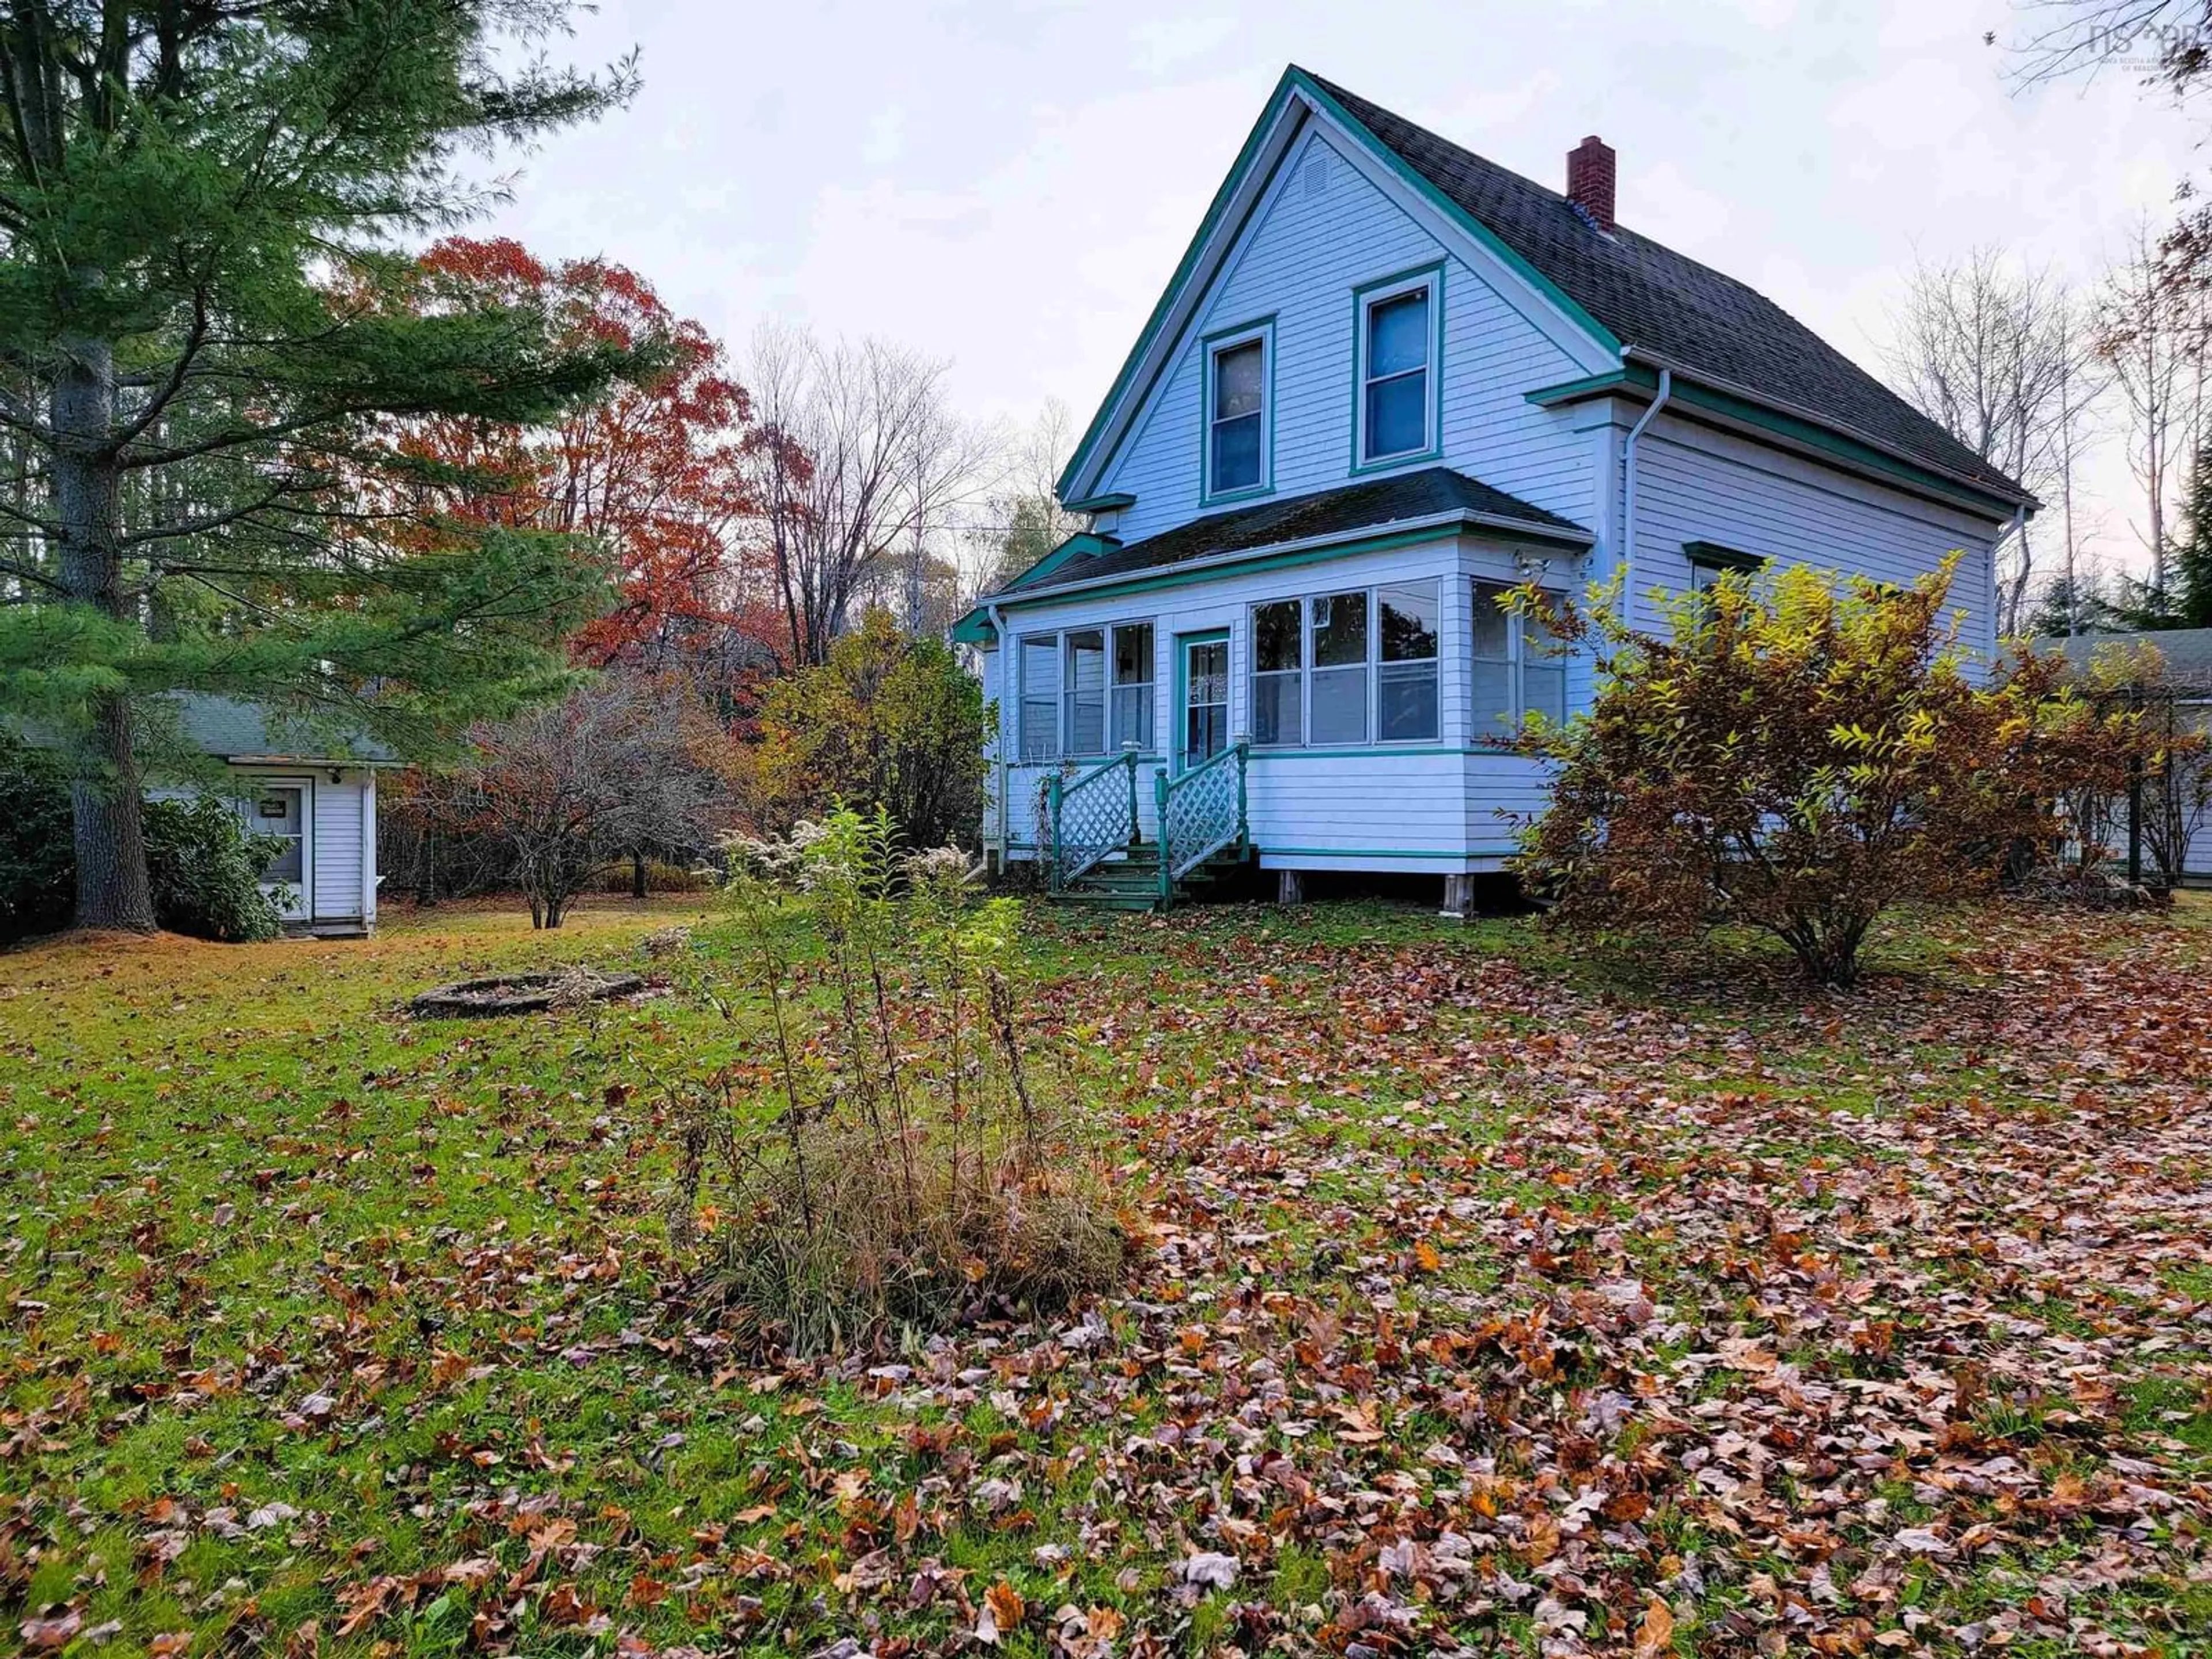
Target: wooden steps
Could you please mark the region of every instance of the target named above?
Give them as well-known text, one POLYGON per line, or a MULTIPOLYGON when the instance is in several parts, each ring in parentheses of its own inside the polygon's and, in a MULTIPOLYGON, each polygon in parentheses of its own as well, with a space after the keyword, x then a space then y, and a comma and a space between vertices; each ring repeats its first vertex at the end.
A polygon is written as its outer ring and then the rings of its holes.
MULTIPOLYGON (((1062 888, 1054 896, 1061 901, 1093 909, 1154 913, 1165 908, 1161 890, 1158 847, 1145 842, 1097 865, 1062 888)), ((1174 884, 1173 901, 1181 902, 1244 863, 1243 854, 1235 848, 1224 850, 1186 873, 1174 884)))

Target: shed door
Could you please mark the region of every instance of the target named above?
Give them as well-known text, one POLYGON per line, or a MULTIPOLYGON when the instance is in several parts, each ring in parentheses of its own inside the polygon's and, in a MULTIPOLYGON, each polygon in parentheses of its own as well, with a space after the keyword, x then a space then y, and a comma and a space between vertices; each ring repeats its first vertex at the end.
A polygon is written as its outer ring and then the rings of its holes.
POLYGON ((310 785, 303 781, 262 781, 244 803, 247 826, 255 834, 280 837, 283 845, 264 869, 261 886, 276 899, 281 914, 289 920, 306 920, 309 914, 310 854, 308 835, 310 785))

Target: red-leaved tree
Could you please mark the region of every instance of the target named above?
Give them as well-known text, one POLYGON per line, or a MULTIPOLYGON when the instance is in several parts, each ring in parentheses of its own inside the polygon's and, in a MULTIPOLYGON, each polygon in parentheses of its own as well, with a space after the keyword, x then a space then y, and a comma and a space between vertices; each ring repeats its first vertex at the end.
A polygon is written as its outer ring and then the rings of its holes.
POLYGON ((417 462, 428 506, 452 516, 590 537, 605 550, 615 605, 572 638, 578 660, 595 667, 681 668, 726 698, 735 682, 774 662, 782 632, 765 573, 750 556, 744 527, 756 508, 743 457, 752 431, 751 398, 727 370, 721 347, 696 320, 676 318, 646 281, 625 267, 595 259, 544 262, 513 240, 452 237, 435 244, 421 259, 422 304, 434 307, 454 289, 526 298, 550 307, 574 338, 655 349, 665 367, 542 428, 436 417, 410 423, 398 441, 402 453, 417 462))

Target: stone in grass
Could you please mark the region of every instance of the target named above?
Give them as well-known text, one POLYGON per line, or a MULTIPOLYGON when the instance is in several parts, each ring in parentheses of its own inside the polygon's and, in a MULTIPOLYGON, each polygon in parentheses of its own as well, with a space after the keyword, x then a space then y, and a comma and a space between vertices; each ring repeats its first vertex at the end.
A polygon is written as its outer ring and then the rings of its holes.
POLYGON ((419 1018, 474 1018, 523 1014, 575 1006, 635 994, 646 988, 643 976, 631 973, 604 974, 587 968, 576 967, 559 971, 498 975, 459 981, 421 993, 410 1002, 410 1012, 419 1018))

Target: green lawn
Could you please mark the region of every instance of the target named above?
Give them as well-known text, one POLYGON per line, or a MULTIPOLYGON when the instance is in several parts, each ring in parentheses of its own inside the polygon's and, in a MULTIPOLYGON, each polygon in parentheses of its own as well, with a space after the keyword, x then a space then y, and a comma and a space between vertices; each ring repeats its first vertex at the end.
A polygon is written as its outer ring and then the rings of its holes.
POLYGON ((2212 1651, 2212 904, 2187 901, 2172 916, 2083 918, 1991 907, 1893 930, 1862 994, 1808 994, 1771 960, 1571 951, 1526 921, 1458 925, 1379 905, 1196 908, 1164 919, 1030 915, 1030 1024, 1041 1074, 1097 1114, 1147 1248, 1128 1288, 1076 1320, 1000 1324, 832 1362, 773 1364, 684 1319, 659 1220, 668 1085, 758 1048, 699 996, 728 947, 696 904, 587 908, 550 937, 510 913, 434 912, 364 942, 46 946, 0 957, 0 1600, 34 1650, 248 1654, 955 1651, 988 1637, 1006 1653, 1572 1651, 2212 1651), (661 988, 629 1005, 514 1021, 411 1023, 404 998, 444 979, 560 959, 645 969, 661 988), (647 932, 696 920, 684 951, 647 960, 647 932))

